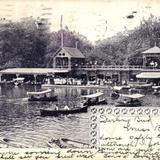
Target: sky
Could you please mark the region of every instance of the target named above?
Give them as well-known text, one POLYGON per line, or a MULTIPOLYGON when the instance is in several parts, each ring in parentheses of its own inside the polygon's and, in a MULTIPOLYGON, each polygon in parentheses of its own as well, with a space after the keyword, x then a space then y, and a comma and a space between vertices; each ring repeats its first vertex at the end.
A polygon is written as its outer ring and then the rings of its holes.
POLYGON ((83 35, 87 37, 90 41, 94 43, 95 41, 104 39, 113 36, 117 34, 117 32, 124 31, 124 29, 128 29, 128 30, 132 29, 140 24, 140 22, 143 18, 147 20, 151 13, 156 16, 160 16, 159 7, 160 9, 160 0, 33 0, 22 0, 24 1, 16 0, 0 0, 0 17, 4 17, 12 20, 13 21, 19 21, 23 17, 28 17, 33 16, 34 18, 41 17, 47 17, 51 23, 50 27, 51 31, 56 31, 60 29, 60 23, 61 15, 63 15, 63 26, 67 26, 70 30, 78 32, 83 35), (126 18, 131 15, 133 18, 126 18))

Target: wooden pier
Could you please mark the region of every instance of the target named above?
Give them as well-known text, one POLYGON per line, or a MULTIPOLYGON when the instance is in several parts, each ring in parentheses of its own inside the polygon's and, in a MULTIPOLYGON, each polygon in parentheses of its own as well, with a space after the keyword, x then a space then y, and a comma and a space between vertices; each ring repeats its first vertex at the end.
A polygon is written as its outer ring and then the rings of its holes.
POLYGON ((17 77, 25 75, 30 75, 34 76, 35 83, 38 75, 48 76, 50 75, 54 77, 57 74, 64 74, 72 76, 76 76, 77 75, 81 76, 82 74, 85 75, 86 75, 86 79, 92 75, 93 76, 94 75, 97 79, 99 75, 102 75, 103 78, 107 76, 110 76, 112 80, 113 79, 116 77, 118 82, 122 82, 122 80, 127 80, 127 81, 139 74, 143 72, 160 72, 160 69, 158 68, 149 68, 141 66, 137 66, 119 65, 111 65, 105 66, 101 65, 92 65, 88 66, 84 66, 75 68, 68 67, 58 68, 13 68, 5 69, 0 71, 0 81, 2 81, 3 74, 4 75, 13 75, 17 77))

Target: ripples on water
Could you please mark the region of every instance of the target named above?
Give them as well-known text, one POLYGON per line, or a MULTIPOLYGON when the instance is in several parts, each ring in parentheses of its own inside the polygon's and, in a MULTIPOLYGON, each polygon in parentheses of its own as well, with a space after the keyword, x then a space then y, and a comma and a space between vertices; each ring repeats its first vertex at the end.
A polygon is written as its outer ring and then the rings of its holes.
MULTIPOLYGON (((39 111, 40 108, 52 107, 54 105, 51 103, 40 103, 36 102, 32 103, 26 100, 26 91, 36 91, 40 90, 40 87, 30 86, 21 87, 7 86, 2 86, 0 89, 0 136, 5 137, 9 139, 12 139, 18 143, 22 144, 27 147, 47 147, 47 142, 52 138, 68 138, 88 143, 89 141, 89 116, 90 112, 86 113, 70 115, 64 115, 57 117, 41 117, 39 111)), ((59 99, 58 102, 59 106, 64 107, 67 103, 67 105, 72 107, 78 104, 80 94, 87 94, 95 92, 101 90, 97 90, 91 89, 92 90, 83 89, 59 88, 55 88, 53 92, 58 95, 59 99)), ((160 101, 158 97, 151 95, 147 95, 144 100, 144 105, 149 106, 153 106, 158 107, 160 101)), ((114 101, 111 100, 110 95, 111 91, 108 89, 104 90, 106 98, 107 98, 109 105, 113 105, 114 101)))
MULTIPOLYGON (((27 147, 47 147, 47 142, 52 138, 56 139, 61 137, 66 138, 70 138, 70 139, 82 141, 88 143, 89 139, 89 113, 85 113, 72 115, 64 115, 57 117, 41 117, 39 110, 41 108, 52 107, 53 103, 28 102, 26 99, 26 91, 37 91, 41 89, 39 87, 35 88, 35 86, 17 87, 10 86, 0 87, 0 111, 1 109, 0 116, 0 136, 16 141, 18 144, 22 144, 27 147)), ((58 103, 60 107, 64 107, 64 105, 75 106, 79 100, 79 95, 81 94, 81 90, 77 89, 61 88, 57 88, 53 90, 59 97, 58 103)))

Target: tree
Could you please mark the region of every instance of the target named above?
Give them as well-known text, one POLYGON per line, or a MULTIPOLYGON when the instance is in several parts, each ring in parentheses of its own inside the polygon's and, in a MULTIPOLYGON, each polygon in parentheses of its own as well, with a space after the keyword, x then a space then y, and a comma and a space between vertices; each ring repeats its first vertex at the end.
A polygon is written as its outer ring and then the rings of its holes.
POLYGON ((4 67, 44 67, 44 58, 46 54, 46 50, 48 43, 49 38, 47 30, 43 30, 43 32, 37 27, 36 20, 31 17, 27 18, 24 18, 19 22, 14 23, 14 22, 7 24, 6 23, 7 27, 3 26, 1 26, 1 30, 0 34, 1 40, 1 58, 2 56, 1 65, 2 63, 4 67))
MULTIPOLYGON (((75 48, 76 47, 76 42, 78 42, 77 44, 78 44, 77 48, 86 56, 90 53, 93 48, 93 45, 88 41, 86 37, 78 33, 70 31, 67 26, 66 28, 65 26, 65 29, 63 29, 63 39, 64 37, 63 42, 64 42, 63 46, 66 47, 71 47, 75 48)), ((50 41, 49 46, 48 44, 47 51, 46 60, 47 62, 51 62, 52 58, 57 50, 61 47, 61 32, 60 30, 57 32, 53 32, 51 33, 49 41, 50 41)), ((48 63, 48 66, 51 66, 51 63, 48 63)))

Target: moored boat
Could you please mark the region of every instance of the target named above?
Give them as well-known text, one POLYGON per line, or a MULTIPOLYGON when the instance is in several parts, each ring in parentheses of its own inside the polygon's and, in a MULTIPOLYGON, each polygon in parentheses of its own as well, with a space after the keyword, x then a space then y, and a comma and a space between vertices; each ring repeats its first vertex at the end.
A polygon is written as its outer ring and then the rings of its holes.
POLYGON ((29 95, 28 101, 57 101, 58 99, 58 98, 55 94, 54 96, 51 94, 52 90, 50 89, 48 89, 43 91, 37 92, 27 92, 28 97, 29 95))
POLYGON ((117 102, 115 105, 115 106, 120 107, 137 107, 142 105, 142 101, 141 103, 140 98, 144 97, 144 95, 140 94, 135 94, 129 95, 125 94, 121 94, 120 96, 122 100, 117 102))
POLYGON ((75 140, 73 140, 66 138, 61 138, 57 139, 50 139, 52 140, 48 142, 47 145, 51 148, 57 148, 55 147, 62 148, 88 148, 89 146, 89 144, 87 143, 75 140))
POLYGON ((153 93, 155 95, 160 95, 160 90, 154 90, 153 93))
POLYGON ((133 83, 129 83, 130 86, 135 88, 138 89, 151 89, 153 85, 152 83, 141 83, 143 82, 139 83, 135 83, 131 82, 133 83))
POLYGON ((124 92, 128 91, 127 92, 132 88, 128 85, 124 85, 122 86, 114 86, 110 89, 112 89, 111 98, 114 100, 119 98, 120 94, 120 93, 124 91, 124 92))
POLYGON ((98 92, 93 94, 88 95, 84 95, 80 97, 83 98, 85 101, 86 102, 82 105, 86 106, 90 106, 101 105, 106 105, 107 104, 107 100, 104 98, 103 97, 104 94, 102 92, 98 92))
POLYGON ((124 89, 130 89, 132 87, 129 85, 125 85, 121 86, 115 86, 111 89, 115 91, 120 91, 124 89))
POLYGON ((29 148, 29 147, 21 143, 17 142, 13 139, 9 139, 4 137, 0 137, 0 148, 29 148))
POLYGON ((155 95, 160 95, 160 86, 152 86, 154 96, 155 95))
POLYGON ((24 82, 24 78, 22 77, 18 77, 14 79, 13 79, 15 86, 22 85, 24 82))

